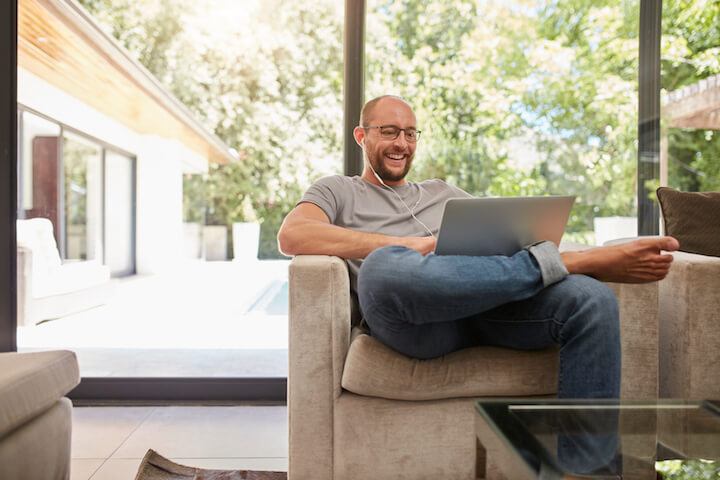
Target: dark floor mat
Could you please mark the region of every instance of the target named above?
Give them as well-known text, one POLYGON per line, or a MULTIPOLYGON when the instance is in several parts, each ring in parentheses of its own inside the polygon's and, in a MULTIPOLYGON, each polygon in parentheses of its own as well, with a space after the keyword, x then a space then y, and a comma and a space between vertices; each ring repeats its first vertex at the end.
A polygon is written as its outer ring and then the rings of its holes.
POLYGON ((213 470, 196 468, 177 464, 165 458, 153 450, 149 450, 144 457, 138 470, 135 480, 287 480, 287 472, 258 471, 238 470, 213 470))

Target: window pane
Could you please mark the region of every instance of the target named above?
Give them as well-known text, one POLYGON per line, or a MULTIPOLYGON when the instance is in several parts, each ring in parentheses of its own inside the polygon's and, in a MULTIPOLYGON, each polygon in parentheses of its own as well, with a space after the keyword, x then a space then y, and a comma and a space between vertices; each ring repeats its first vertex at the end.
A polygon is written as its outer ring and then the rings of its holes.
POLYGON ((100 146, 77 135, 65 132, 63 136, 63 144, 62 157, 64 177, 65 237, 65 247, 64 258, 82 260, 102 260, 102 150, 100 146))
POLYGON ((135 159, 115 152, 111 150, 106 150, 105 158, 105 263, 110 269, 111 274, 116 277, 128 275, 135 273, 135 218, 134 177, 135 159))
POLYGON ((599 244, 609 239, 636 235, 637 87, 639 2, 635 0, 599 2, 497 1, 443 0, 433 2, 368 0, 366 99, 390 92, 405 97, 416 111, 422 136, 419 140, 412 180, 440 177, 476 195, 577 195, 564 240, 599 244))
POLYGON ((21 202, 18 217, 23 218, 33 218, 37 217, 48 218, 52 222, 55 232, 59 232, 59 188, 60 180, 58 180, 60 147, 59 142, 61 131, 59 125, 27 112, 22 112, 22 123, 20 152, 21 156, 20 179, 21 202))
POLYGON ((340 173, 342 161, 343 0, 288 2, 280 0, 159 0, 108 2, 81 0, 75 3, 19 2, 18 99, 19 108, 36 111, 63 126, 64 135, 54 130, 55 150, 52 203, 40 204, 32 197, 33 177, 25 175, 27 212, 38 207, 57 224, 20 223, 25 230, 45 239, 35 254, 48 256, 47 270, 22 277, 18 284, 36 288, 19 300, 25 307, 17 333, 21 350, 67 348, 77 353, 83 377, 284 377, 287 373, 287 258, 278 251, 276 236, 282 220, 312 181, 323 174, 340 173), (86 33, 102 28, 114 40, 86 33), (58 245, 45 241, 54 229, 58 245), (77 15, 76 8, 85 8, 89 15, 77 15), (143 66, 127 61, 128 54, 143 66))
POLYGON ((661 183, 685 191, 720 191, 720 82, 720 2, 695 1, 667 2, 663 5, 663 29, 661 59, 661 69, 663 137, 661 144, 661 183))

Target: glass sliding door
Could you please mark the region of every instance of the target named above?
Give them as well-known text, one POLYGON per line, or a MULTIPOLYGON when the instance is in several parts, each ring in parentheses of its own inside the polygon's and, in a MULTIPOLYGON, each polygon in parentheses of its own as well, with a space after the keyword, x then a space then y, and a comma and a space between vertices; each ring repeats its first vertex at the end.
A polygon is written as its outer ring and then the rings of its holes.
POLYGON ((720 191, 720 60, 720 3, 695 0, 677 2, 666 2, 663 6, 662 28, 663 36, 661 55, 661 77, 662 97, 661 184, 685 191, 720 191))
POLYGON ((475 195, 576 195, 576 200, 564 239, 587 244, 600 244, 613 238, 637 235, 635 180, 637 167, 638 37, 639 0, 560 2, 537 0, 492 1, 440 0, 431 2, 368 0, 366 56, 366 100, 385 93, 400 94, 415 108, 423 134, 417 149, 411 179, 442 178, 475 195))
POLYGON ((105 150, 104 172, 105 193, 104 204, 105 244, 105 263, 110 269, 111 275, 115 277, 126 276, 135 273, 135 159, 111 150, 105 150))
MULTIPOLYGON (((26 317, 17 329, 21 350, 65 348, 77 353, 85 386, 113 379, 119 393, 128 396, 132 385, 151 389, 171 379, 223 384, 206 394, 242 396, 232 385, 257 384, 256 379, 270 379, 275 396, 284 395, 287 370, 287 270, 290 260, 277 250, 276 236, 282 220, 317 177, 342 172, 342 0, 308 2, 209 0, 210 9, 186 0, 149 0, 141 4, 85 1, 55 3, 20 1, 18 105, 54 124, 55 155, 54 202, 43 210, 54 214, 57 239, 50 270, 34 277, 64 291, 31 299, 31 307, 58 300, 73 308, 26 317), (168 34, 167 42, 153 42, 159 24, 168 34), (157 45, 151 54, 145 46, 157 45)), ((32 178, 26 174, 21 181, 30 185, 32 178)), ((30 186, 21 196, 31 199, 30 186)))
POLYGON ((103 198, 102 147, 76 134, 64 132, 62 147, 64 218, 64 243, 63 258, 71 260, 96 260, 102 263, 103 255, 103 198))
POLYGON ((21 112, 19 177, 19 217, 28 219, 33 218, 47 218, 51 222, 56 242, 61 246, 65 240, 62 235, 60 182, 61 166, 60 158, 61 150, 61 128, 57 124, 26 111, 21 112))

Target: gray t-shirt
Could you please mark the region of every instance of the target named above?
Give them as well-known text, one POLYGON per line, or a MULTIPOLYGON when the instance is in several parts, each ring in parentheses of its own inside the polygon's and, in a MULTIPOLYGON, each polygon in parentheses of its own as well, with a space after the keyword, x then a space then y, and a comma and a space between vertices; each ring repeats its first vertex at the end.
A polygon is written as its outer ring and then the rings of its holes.
MULTIPOLYGON (((437 179, 423 181, 419 183, 409 182, 402 186, 390 187, 377 186, 368 182, 357 176, 352 177, 336 175, 322 178, 313 184, 298 203, 308 202, 316 205, 323 210, 332 224, 358 231, 384 234, 394 236, 429 236, 428 232, 420 222, 424 223, 435 236, 438 232, 445 203, 450 198, 468 198, 472 196, 459 188, 437 179), (412 217, 410 210, 415 214, 420 223, 412 217)), ((351 275, 351 287, 354 292, 362 259, 347 259, 351 275)))

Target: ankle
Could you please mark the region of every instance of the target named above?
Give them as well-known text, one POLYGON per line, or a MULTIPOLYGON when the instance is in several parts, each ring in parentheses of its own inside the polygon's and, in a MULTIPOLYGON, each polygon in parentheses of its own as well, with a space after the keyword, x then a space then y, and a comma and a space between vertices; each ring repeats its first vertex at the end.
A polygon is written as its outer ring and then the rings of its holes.
POLYGON ((570 251, 561 253, 561 258, 569 274, 588 274, 592 273, 592 264, 589 257, 585 251, 570 251))

